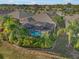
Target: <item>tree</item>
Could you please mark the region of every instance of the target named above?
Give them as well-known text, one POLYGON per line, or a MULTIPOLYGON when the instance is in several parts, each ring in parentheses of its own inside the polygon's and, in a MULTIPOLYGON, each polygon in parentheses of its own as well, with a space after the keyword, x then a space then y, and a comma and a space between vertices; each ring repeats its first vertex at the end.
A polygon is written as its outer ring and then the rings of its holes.
POLYGON ((62 28, 66 27, 65 26, 65 21, 63 17, 64 16, 55 16, 53 21, 56 22, 57 28, 57 29, 62 28))
POLYGON ((70 21, 70 22, 66 29, 67 29, 69 37, 69 39, 71 42, 71 44, 74 48, 79 50, 79 43, 78 45, 79 41, 79 35, 78 37, 79 31, 79 22, 77 21, 70 21))
MULTIPOLYGON (((2 23, 3 24, 2 26, 4 30, 3 31, 2 33, 3 33, 3 35, 4 37, 3 37, 5 40, 9 41, 9 42, 14 43, 19 45, 21 42, 20 42, 22 39, 25 39, 27 37, 28 31, 24 26, 23 27, 17 19, 11 18, 12 17, 6 16, 6 17, 3 17, 3 23, 2 23), (20 43, 19 43, 20 42, 20 43)), ((2 37, 2 36, 1 37, 2 37)))

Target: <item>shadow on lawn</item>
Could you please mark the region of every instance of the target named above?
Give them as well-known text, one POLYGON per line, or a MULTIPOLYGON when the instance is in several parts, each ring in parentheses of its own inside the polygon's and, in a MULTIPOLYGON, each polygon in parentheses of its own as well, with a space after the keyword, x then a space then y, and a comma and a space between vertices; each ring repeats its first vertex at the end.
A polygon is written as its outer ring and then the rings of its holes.
POLYGON ((3 55, 1 53, 0 55, 0 59, 4 59, 3 55))

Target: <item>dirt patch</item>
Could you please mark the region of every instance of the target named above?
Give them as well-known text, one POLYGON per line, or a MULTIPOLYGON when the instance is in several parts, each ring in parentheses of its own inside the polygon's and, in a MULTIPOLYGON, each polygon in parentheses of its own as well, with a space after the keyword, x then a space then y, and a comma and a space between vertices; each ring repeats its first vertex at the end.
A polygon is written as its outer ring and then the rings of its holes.
POLYGON ((23 48, 18 46, 10 44, 8 42, 5 41, 5 42, 3 42, 3 46, 5 46, 6 48, 9 48, 15 50, 15 52, 18 52, 19 54, 26 55, 27 57, 30 56, 30 57, 34 57, 35 59, 40 59, 41 57, 42 59, 68 59, 60 56, 59 56, 55 53, 52 52, 52 54, 50 52, 47 52, 47 51, 39 51, 39 50, 30 49, 30 48, 23 48), (27 56, 28 55, 28 56, 27 56), (34 57, 35 56, 35 57, 34 57))

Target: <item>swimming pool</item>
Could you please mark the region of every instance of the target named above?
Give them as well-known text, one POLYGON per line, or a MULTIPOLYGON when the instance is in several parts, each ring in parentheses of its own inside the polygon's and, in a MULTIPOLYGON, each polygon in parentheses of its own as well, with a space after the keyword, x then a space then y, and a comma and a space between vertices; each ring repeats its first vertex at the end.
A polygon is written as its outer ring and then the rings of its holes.
POLYGON ((41 36, 41 32, 39 31, 31 31, 31 36, 36 36, 34 37, 41 36))

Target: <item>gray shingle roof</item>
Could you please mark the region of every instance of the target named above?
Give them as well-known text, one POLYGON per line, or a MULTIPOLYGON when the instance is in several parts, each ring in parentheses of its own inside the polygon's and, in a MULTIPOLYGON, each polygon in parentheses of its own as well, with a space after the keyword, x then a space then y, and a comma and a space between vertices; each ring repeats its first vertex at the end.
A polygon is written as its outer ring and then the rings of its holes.
POLYGON ((8 15, 12 15, 14 18, 20 18, 18 19, 22 18, 29 17, 27 18, 32 17, 33 14, 27 12, 16 10, 10 13, 8 13, 8 15))
POLYGON ((79 20, 79 14, 75 14, 70 16, 69 15, 64 17, 66 21, 67 20, 69 21, 72 20, 79 20))
POLYGON ((79 14, 76 14, 72 15, 71 16, 69 15, 64 17, 65 21, 65 22, 66 27, 69 23, 69 21, 76 20, 74 21, 79 21, 79 14))
POLYGON ((0 15, 3 15, 8 14, 14 11, 15 10, 0 10, 0 15))
POLYGON ((27 12, 21 11, 19 15, 21 17, 19 18, 28 17, 28 18, 32 17, 33 14, 27 12))
POLYGON ((39 13, 41 14, 37 14, 33 16, 33 18, 35 21, 42 22, 50 23, 54 23, 51 18, 46 14, 48 13, 39 13))

